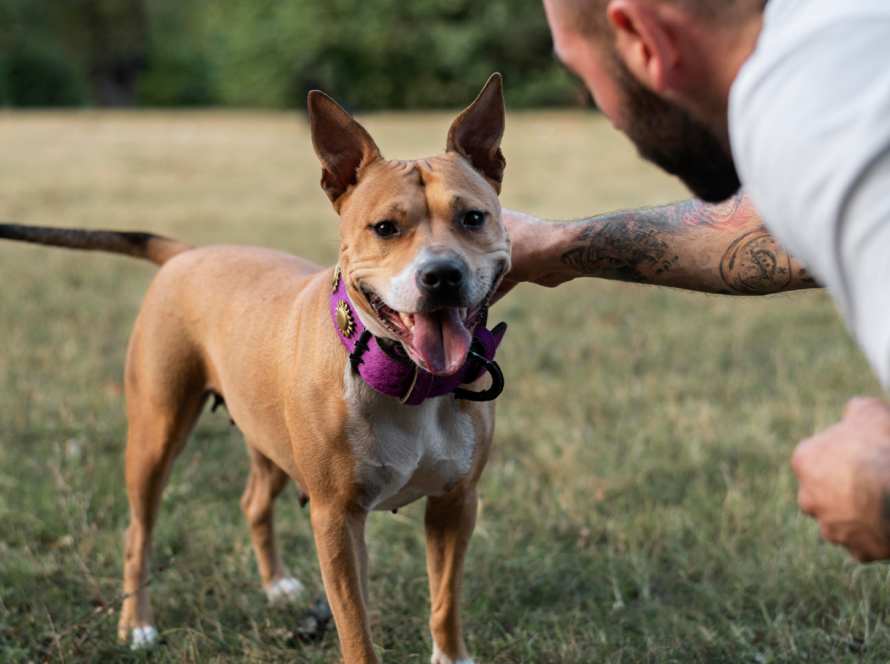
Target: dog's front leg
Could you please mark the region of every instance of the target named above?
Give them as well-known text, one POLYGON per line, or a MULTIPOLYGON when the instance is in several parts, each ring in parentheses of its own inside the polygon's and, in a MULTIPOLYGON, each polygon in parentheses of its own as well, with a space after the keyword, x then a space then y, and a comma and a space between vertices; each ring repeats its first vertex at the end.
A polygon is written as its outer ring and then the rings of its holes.
POLYGON ((366 605, 366 576, 367 556, 364 538, 364 531, 367 511, 358 506, 345 506, 341 504, 317 504, 313 495, 311 513, 311 519, 324 585, 340 639, 344 664, 380 664, 373 646, 366 605))
POLYGON ((430 664, 472 664, 463 638, 460 611, 461 593, 464 563, 469 543, 475 524, 477 501, 475 487, 456 487, 446 496, 428 498, 425 517, 427 563, 431 594, 431 630, 434 641, 434 652, 430 664))

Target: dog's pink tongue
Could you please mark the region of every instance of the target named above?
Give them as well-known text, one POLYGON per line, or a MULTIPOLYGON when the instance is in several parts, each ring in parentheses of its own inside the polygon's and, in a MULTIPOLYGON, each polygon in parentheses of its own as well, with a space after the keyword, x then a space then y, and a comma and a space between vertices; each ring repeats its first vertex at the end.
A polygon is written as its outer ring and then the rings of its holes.
POLYGON ((431 373, 442 376, 452 375, 463 365, 472 341, 472 336, 460 319, 458 308, 448 308, 429 313, 417 313, 414 317, 415 324, 412 345, 421 356, 431 373))

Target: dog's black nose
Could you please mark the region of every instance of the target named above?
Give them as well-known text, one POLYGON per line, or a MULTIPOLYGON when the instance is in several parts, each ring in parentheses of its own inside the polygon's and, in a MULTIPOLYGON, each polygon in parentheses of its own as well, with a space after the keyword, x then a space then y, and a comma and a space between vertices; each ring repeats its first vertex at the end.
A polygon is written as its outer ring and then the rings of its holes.
POLYGON ((440 306, 460 306, 461 295, 467 276, 467 269, 464 264, 454 259, 439 258, 429 261, 418 269, 417 276, 417 285, 423 295, 440 306), (452 300, 456 304, 451 304, 452 300))
POLYGON ((462 263, 452 259, 439 259, 429 262, 420 268, 417 275, 418 285, 422 291, 431 293, 437 291, 452 288, 457 288, 461 286, 465 278, 466 269, 462 263))

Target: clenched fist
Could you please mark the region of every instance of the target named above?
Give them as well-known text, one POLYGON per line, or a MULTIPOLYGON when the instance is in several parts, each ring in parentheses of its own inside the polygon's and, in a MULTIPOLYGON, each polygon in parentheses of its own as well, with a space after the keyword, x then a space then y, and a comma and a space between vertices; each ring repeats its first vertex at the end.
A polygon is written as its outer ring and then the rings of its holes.
POLYGON ((890 406, 876 399, 856 398, 849 402, 841 422, 821 434, 804 441, 797 447, 792 460, 793 469, 799 480, 798 503, 804 512, 818 520, 822 535, 829 541, 845 546, 856 559, 862 562, 890 559, 890 406))

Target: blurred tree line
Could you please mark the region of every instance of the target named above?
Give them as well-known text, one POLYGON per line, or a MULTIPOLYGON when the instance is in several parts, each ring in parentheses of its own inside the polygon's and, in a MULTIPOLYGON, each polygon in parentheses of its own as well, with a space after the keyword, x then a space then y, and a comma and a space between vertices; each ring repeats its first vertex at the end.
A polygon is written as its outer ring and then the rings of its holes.
POLYGON ((540 0, 237 0, 0 0, 0 106, 162 106, 217 105, 276 108, 303 107, 307 91, 319 87, 349 107, 361 109, 414 109, 461 106, 473 98, 492 71, 504 73, 508 105, 514 108, 574 104, 580 100, 578 88, 551 59, 551 42, 540 0))

